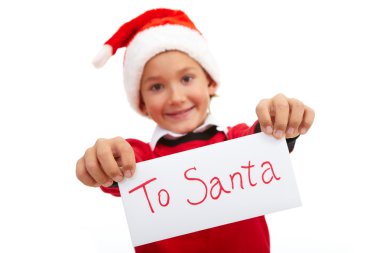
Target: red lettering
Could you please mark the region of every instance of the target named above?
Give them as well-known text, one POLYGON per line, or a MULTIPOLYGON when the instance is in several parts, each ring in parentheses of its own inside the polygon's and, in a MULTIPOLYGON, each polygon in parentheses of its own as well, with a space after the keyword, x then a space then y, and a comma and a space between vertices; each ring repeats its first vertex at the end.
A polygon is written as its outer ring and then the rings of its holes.
POLYGON ((210 181, 210 183, 211 185, 214 180, 217 182, 215 184, 211 186, 210 194, 211 198, 215 200, 219 198, 221 194, 222 191, 226 193, 228 193, 232 192, 224 189, 222 184, 219 178, 217 177, 213 177, 210 181), (218 186, 218 192, 216 196, 213 196, 213 189, 218 186))
POLYGON ((264 165, 269 165, 269 169, 268 167, 262 174, 262 181, 266 184, 270 184, 273 179, 273 178, 280 181, 281 177, 277 177, 275 173, 272 165, 269 161, 266 161, 261 164, 262 169, 264 165), (270 172, 267 171, 270 171, 271 173, 271 175, 269 180, 265 180, 265 175, 270 172))
POLYGON ((132 189, 128 192, 130 194, 139 189, 142 187, 143 187, 144 193, 148 202, 151 212, 154 213, 154 210, 152 206, 146 189, 146 185, 152 182, 158 178, 153 178, 149 180, 136 187, 132 189))
POLYGON ((159 203, 162 207, 166 207, 169 204, 170 200, 170 196, 167 190, 163 189, 161 189, 158 193, 158 197, 159 203), (166 195, 166 203, 164 204, 162 203, 161 198, 161 192, 164 192, 166 195))
MULTIPOLYGON (((252 169, 256 166, 249 161, 246 165, 239 166, 242 170, 247 170, 246 174, 240 171, 236 171, 229 174, 229 180, 225 181, 221 180, 221 177, 217 176, 212 177, 210 181, 206 184, 207 181, 203 181, 201 178, 188 176, 191 170, 197 171, 196 167, 189 168, 184 172, 184 176, 186 180, 199 182, 203 187, 200 188, 201 195, 201 199, 196 201, 188 199, 187 198, 187 202, 192 205, 198 205, 203 203, 207 199, 208 195, 214 200, 218 200, 223 193, 228 194, 232 193, 235 188, 235 184, 239 184, 241 185, 236 185, 236 189, 240 187, 243 191, 245 189, 244 184, 245 184, 243 176, 248 178, 249 186, 254 187, 258 185, 260 179, 255 179, 255 174, 260 172, 252 169)), ((260 164, 262 169, 261 179, 264 184, 270 184, 273 180, 277 181, 281 179, 281 177, 276 175, 274 168, 270 161, 265 161, 260 164)), ((165 191, 167 199, 166 203, 162 203, 160 194, 159 196, 160 200, 160 206, 165 206, 169 204, 170 197, 167 191, 165 191)), ((257 174, 258 178, 261 176, 257 174)))
POLYGON ((248 174, 249 184, 253 187, 257 185, 257 183, 253 183, 251 179, 251 168, 255 167, 253 166, 255 165, 251 165, 250 161, 248 161, 248 165, 246 166, 241 166, 241 168, 246 169, 248 170, 248 174))
POLYGON ((207 194, 208 190, 207 186, 204 181, 198 178, 192 178, 187 176, 188 171, 192 170, 196 170, 196 168, 194 167, 192 168, 191 168, 185 171, 184 174, 185 178, 190 181, 198 181, 204 186, 205 190, 204 196, 203 199, 197 202, 193 202, 188 199, 187 200, 188 203, 192 205, 197 205, 203 203, 207 197, 207 194))
POLYGON ((244 189, 242 177, 241 173, 237 172, 235 172, 235 173, 231 175, 230 173, 231 187, 233 191, 234 187, 234 181, 233 181, 235 176, 238 175, 239 175, 240 179, 240 185, 241 189, 244 189))

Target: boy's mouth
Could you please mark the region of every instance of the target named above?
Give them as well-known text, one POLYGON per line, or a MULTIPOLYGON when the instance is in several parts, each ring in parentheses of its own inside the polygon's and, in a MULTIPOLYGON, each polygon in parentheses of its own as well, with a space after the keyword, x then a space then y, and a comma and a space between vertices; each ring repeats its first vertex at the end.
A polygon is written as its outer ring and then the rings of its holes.
POLYGON ((174 112, 166 113, 166 115, 172 118, 179 119, 186 117, 190 111, 191 112, 195 107, 196 106, 191 106, 191 107, 186 109, 175 111, 174 112))

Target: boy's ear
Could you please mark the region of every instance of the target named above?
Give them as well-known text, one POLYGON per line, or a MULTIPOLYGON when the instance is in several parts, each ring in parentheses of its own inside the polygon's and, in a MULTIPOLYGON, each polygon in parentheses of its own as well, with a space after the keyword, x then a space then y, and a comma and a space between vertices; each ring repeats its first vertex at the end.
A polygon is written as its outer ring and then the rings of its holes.
POLYGON ((216 82, 212 79, 208 72, 204 70, 204 71, 206 74, 208 82, 208 88, 209 96, 212 97, 216 95, 216 90, 218 86, 216 82))
POLYGON ((143 114, 149 117, 149 114, 146 108, 146 106, 142 97, 142 95, 140 91, 139 104, 139 108, 143 114))
POLYGON ((211 96, 215 96, 216 94, 217 86, 218 86, 215 81, 214 81, 211 79, 208 85, 208 89, 210 97, 211 96))
POLYGON ((140 103, 139 107, 140 109, 143 113, 145 115, 149 117, 149 115, 146 108, 145 103, 141 100, 140 99, 140 103))

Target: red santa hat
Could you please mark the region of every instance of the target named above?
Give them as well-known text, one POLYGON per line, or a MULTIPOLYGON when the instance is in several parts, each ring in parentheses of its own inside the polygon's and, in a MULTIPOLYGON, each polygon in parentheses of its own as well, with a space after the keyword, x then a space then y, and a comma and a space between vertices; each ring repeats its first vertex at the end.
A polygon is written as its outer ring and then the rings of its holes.
POLYGON ((95 58, 93 62, 96 67, 102 67, 113 54, 121 47, 126 47, 123 64, 124 82, 128 100, 133 108, 138 112, 142 114, 139 108, 140 98, 140 81, 145 65, 151 58, 160 53, 170 50, 178 50, 188 54, 192 58, 198 62, 208 73, 213 80, 218 84, 219 82, 219 77, 216 64, 212 55, 204 38, 189 18, 183 11, 166 9, 153 9, 142 14, 121 26, 117 32, 107 41, 102 49, 95 58))

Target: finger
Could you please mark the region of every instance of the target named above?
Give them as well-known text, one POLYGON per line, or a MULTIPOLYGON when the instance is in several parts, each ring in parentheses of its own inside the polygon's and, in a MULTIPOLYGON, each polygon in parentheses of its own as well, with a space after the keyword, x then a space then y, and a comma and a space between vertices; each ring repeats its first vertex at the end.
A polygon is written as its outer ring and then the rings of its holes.
POLYGON ((286 137, 288 138, 292 138, 298 135, 298 131, 299 127, 302 122, 305 110, 305 108, 304 104, 300 101, 296 99, 290 99, 289 102, 289 106, 290 112, 289 119, 286 132, 286 137))
POLYGON ((122 170, 124 174, 124 176, 128 178, 132 177, 135 172, 136 167, 136 163, 134 153, 134 151, 130 144, 122 138, 120 137, 116 137, 115 139, 114 137, 113 153, 116 159, 118 165, 122 170))
POLYGON ((302 123, 301 124, 299 128, 299 133, 302 134, 306 134, 308 130, 309 130, 313 123, 314 122, 315 114, 314 110, 309 107, 305 106, 305 110, 302 123))
POLYGON ((76 175, 79 180, 84 184, 88 186, 95 187, 101 186, 91 177, 91 176, 87 171, 85 167, 84 158, 82 157, 77 161, 76 168, 76 175))
POLYGON ((274 122, 273 123, 274 127, 274 131, 273 133, 274 137, 279 138, 281 138, 284 134, 288 124, 289 114, 289 105, 288 101, 285 96, 280 94, 280 95, 275 96, 272 103, 273 105, 274 122))
POLYGON ((271 117, 271 103, 269 99, 263 99, 265 100, 261 100, 256 107, 256 112, 260 126, 261 130, 267 134, 268 134, 272 135, 273 131, 273 125, 271 117))
POLYGON ((113 181, 120 182, 123 180, 123 174, 116 161, 112 150, 113 143, 112 140, 98 139, 95 145, 96 149, 96 156, 100 166, 107 177, 113 179, 113 181))
POLYGON ((96 151, 97 150, 93 147, 88 149, 85 153, 84 158, 85 167, 90 176, 98 183, 106 187, 112 185, 113 181, 110 177, 106 175, 98 161, 96 151))

